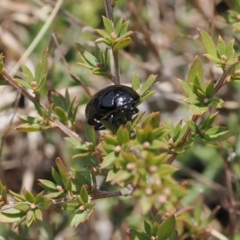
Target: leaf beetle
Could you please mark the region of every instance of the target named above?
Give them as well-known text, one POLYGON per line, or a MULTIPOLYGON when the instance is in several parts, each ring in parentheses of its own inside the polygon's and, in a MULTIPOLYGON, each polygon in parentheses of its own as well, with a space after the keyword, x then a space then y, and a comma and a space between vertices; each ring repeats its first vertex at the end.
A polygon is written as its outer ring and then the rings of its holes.
POLYGON ((124 124, 128 121, 132 120, 133 115, 139 112, 138 108, 134 105, 140 100, 139 94, 130 87, 122 85, 113 85, 105 88, 96 93, 88 103, 85 110, 86 119, 88 124, 94 126, 94 130, 101 130, 105 129, 104 125, 102 124, 100 120, 105 120, 112 124, 124 124))

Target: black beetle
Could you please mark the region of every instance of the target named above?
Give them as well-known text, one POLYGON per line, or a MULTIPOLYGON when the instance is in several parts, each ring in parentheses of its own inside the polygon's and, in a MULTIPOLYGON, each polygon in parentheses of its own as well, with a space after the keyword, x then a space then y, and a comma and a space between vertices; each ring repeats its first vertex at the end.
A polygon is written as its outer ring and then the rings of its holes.
POLYGON ((114 86, 109 86, 101 90, 94 95, 87 105, 85 111, 86 118, 89 125, 93 125, 95 130, 101 130, 106 128, 103 125, 100 120, 105 120, 112 124, 124 124, 128 121, 132 120, 132 116, 140 111, 134 106, 140 99, 139 94, 131 88, 127 86, 121 85, 112 85, 114 86))

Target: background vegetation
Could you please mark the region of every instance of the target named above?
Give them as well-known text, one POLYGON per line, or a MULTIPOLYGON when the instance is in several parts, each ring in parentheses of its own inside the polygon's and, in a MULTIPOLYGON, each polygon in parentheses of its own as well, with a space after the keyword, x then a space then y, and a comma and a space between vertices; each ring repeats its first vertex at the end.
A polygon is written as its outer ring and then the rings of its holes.
MULTIPOLYGON (((38 178, 56 182, 52 168, 57 169, 63 180, 70 168, 80 171, 87 165, 97 176, 97 186, 102 192, 124 194, 116 192, 131 182, 137 189, 132 196, 102 197, 87 187, 94 174, 88 177, 85 170, 84 179, 79 189, 81 199, 78 203, 90 208, 89 212, 83 217, 76 219, 76 211, 64 211, 75 209, 75 206, 66 205, 64 210, 60 209, 59 204, 52 204, 48 197, 39 196, 44 211, 24 219, 27 224, 21 222, 23 216, 15 212, 9 212, 1 217, 0 235, 7 239, 114 239, 240 239, 239 204, 239 157, 240 153, 239 136, 239 71, 235 64, 239 52, 240 8, 238 1, 203 1, 118 0, 114 9, 114 23, 121 19, 129 22, 129 29, 135 33, 131 35, 132 43, 119 51, 119 66, 122 84, 131 86, 132 82, 138 85, 135 73, 139 75, 143 92, 143 85, 148 89, 154 79, 154 85, 150 88, 156 92, 139 106, 140 112, 146 112, 139 124, 143 128, 149 124, 156 130, 159 126, 159 111, 161 116, 161 125, 170 131, 162 141, 170 145, 172 140, 180 141, 185 126, 190 128, 195 142, 183 149, 173 141, 171 151, 161 146, 162 151, 172 155, 168 158, 163 157, 160 161, 167 161, 180 170, 174 173, 175 181, 167 179, 175 169, 166 167, 159 175, 167 176, 160 188, 149 188, 149 179, 142 185, 130 175, 116 178, 114 182, 106 182, 104 170, 84 162, 95 163, 94 159, 80 155, 87 151, 84 141, 93 142, 98 145, 97 160, 117 150, 108 148, 110 142, 118 146, 128 143, 128 137, 119 133, 117 139, 104 141, 85 124, 85 107, 90 95, 111 84, 110 80, 102 76, 95 75, 88 69, 75 63, 83 61, 75 44, 79 43, 94 55, 95 40, 100 37, 96 29, 104 29, 104 25, 102 15, 106 16, 104 2, 97 0, 34 1, 0 0, 0 50, 4 57, 4 68, 11 78, 23 79, 22 71, 28 76, 20 66, 25 65, 35 74, 38 62, 42 59, 38 83, 42 81, 42 87, 34 89, 35 83, 28 86, 19 80, 17 87, 10 86, 6 78, 2 77, 0 109, 1 152, 0 171, 2 212, 6 211, 5 206, 12 206, 12 201, 37 203, 31 193, 35 196, 42 191, 38 178), (191 99, 183 102, 189 89, 176 79, 187 79, 193 89, 195 75, 203 75, 205 80, 215 84, 215 89, 225 70, 234 65, 234 69, 227 72, 233 81, 228 84, 226 80, 217 91, 218 101, 204 109, 188 108, 197 104, 191 99), (222 107, 211 123, 231 130, 212 138, 211 145, 209 139, 200 139, 205 128, 194 130, 215 113, 215 108, 222 103, 222 107), (60 122, 52 121, 55 125, 50 127, 48 122, 41 121, 51 116, 47 114, 39 118, 41 106, 34 102, 39 96, 43 105, 54 111, 60 122), (66 122, 62 121, 65 115, 50 103, 68 106, 75 97, 75 101, 66 122), (211 39, 218 44, 218 56, 214 56, 211 39), (13 192, 15 199, 5 196, 6 190, 4 185, 13 192), (88 194, 93 196, 94 211, 91 213, 92 205, 88 205, 88 194), (48 46, 48 71, 44 67, 46 63, 46 46, 48 46), (33 119, 17 118, 24 115, 37 117, 33 119), (10 218, 19 223, 19 227, 15 229, 13 224, 10 218), (20 89, 21 83, 24 90, 31 88, 24 95, 20 89), (27 94, 32 95, 33 91, 36 97, 33 101, 27 94), (33 120, 31 127, 22 124, 33 120), (170 229, 172 235, 167 232, 164 238, 165 229, 170 229), (65 136, 71 137, 66 143, 65 136), (201 72, 201 62, 205 73, 201 72), (234 45, 236 56, 232 50, 234 45), (204 115, 206 109, 209 115, 204 115), (184 124, 178 122, 184 119, 184 124)), ((68 185, 63 181, 64 189, 63 194, 57 187, 62 185, 57 182, 55 192, 48 189, 49 183, 42 181, 43 186, 55 197, 67 198, 72 191, 68 191, 68 185)), ((130 143, 130 147, 148 148, 142 132, 137 142, 130 143)), ((128 165, 120 158, 121 167, 133 171, 135 165, 128 165)), ((27 213, 24 205, 20 205, 17 210, 27 213)), ((112 163, 105 161, 105 166, 109 171, 112 163)), ((213 84, 210 94, 212 98, 214 89, 213 84)))

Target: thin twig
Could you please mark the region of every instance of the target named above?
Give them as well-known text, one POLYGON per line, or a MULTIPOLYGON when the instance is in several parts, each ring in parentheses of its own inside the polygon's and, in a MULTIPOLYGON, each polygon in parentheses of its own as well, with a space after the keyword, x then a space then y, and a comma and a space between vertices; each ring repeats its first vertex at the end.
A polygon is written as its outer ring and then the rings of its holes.
POLYGON ((114 66, 115 70, 115 78, 116 82, 115 83, 116 85, 120 85, 120 73, 118 61, 119 61, 118 58, 119 55, 117 54, 119 54, 118 51, 114 51, 113 49, 114 66))
POLYGON ((229 210, 229 218, 230 222, 229 227, 231 238, 231 240, 233 240, 236 227, 236 220, 237 222, 235 211, 234 211, 236 203, 232 186, 232 169, 231 162, 226 159, 225 152, 223 147, 220 147, 224 165, 224 169, 225 179, 227 190, 227 195, 228 201, 230 205, 229 210))
POLYGON ((145 38, 145 40, 150 49, 155 57, 156 57, 157 61, 159 61, 162 65, 161 59, 159 53, 159 51, 155 45, 152 41, 150 37, 152 35, 149 32, 148 28, 145 23, 144 23, 140 17, 139 13, 134 4, 132 1, 133 0, 127 0, 127 3, 130 10, 133 16, 141 29, 142 32, 145 38))
MULTIPOLYGON (((114 51, 112 48, 112 52, 114 68, 115 77, 113 78, 114 82, 116 85, 120 85, 120 78, 119 61, 119 55, 118 51, 114 51)), ((111 20, 113 26, 114 26, 113 19, 113 11, 112 0, 104 0, 106 15, 109 20, 111 20)))
POLYGON ((112 0, 104 0, 105 9, 106 15, 109 20, 113 21, 113 13, 112 0))
POLYGON ((90 97, 92 96, 90 91, 89 89, 80 78, 73 73, 70 68, 60 48, 60 45, 59 44, 56 36, 55 33, 52 33, 52 36, 55 44, 60 54, 60 56, 65 67, 70 75, 73 79, 74 80, 79 84, 81 85, 84 90, 88 95, 90 97))

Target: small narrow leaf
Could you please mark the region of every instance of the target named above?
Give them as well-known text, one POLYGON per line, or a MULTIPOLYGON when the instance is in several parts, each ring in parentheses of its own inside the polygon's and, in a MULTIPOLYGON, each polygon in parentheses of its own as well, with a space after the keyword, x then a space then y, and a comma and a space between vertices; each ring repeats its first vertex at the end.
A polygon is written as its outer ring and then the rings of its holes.
POLYGON ((144 82, 140 90, 141 94, 140 95, 142 96, 146 94, 152 86, 156 79, 157 75, 150 75, 146 81, 147 82, 144 82))
POLYGON ((106 40, 106 38, 110 38, 111 37, 110 34, 109 34, 103 30, 101 29, 96 29, 95 31, 106 40))
POLYGON ((212 39, 209 34, 205 31, 201 29, 198 29, 200 33, 201 38, 205 49, 207 53, 213 55, 214 57, 218 57, 217 54, 217 50, 215 45, 212 39))
POLYGON ((85 204, 88 203, 89 199, 88 198, 88 193, 85 187, 83 185, 80 192, 80 195, 82 200, 85 204))
POLYGON ((118 51, 128 46, 132 41, 133 40, 129 37, 126 38, 122 39, 124 40, 121 40, 114 45, 113 49, 114 51, 118 51))
POLYGON ((190 85, 186 82, 182 80, 178 79, 179 83, 181 86, 183 90, 188 97, 194 96, 194 94, 190 85))
POLYGON ((93 209, 87 209, 84 211, 78 211, 74 216, 70 224, 71 227, 75 226, 76 228, 80 223, 84 223, 87 219, 88 220, 93 211, 93 209))
POLYGON ((121 36, 127 32, 129 24, 129 21, 127 21, 122 24, 122 28, 120 33, 120 37, 121 36))
POLYGON ((132 79, 132 86, 133 90, 137 91, 138 90, 140 89, 140 78, 138 74, 134 73, 132 79))
POLYGON ((118 144, 121 145, 128 143, 130 139, 130 134, 127 129, 122 126, 120 126, 118 130, 116 135, 117 137, 118 144))
POLYGON ((200 85, 200 87, 203 81, 204 76, 203 73, 203 68, 202 63, 199 57, 197 56, 196 56, 193 63, 191 67, 188 75, 188 79, 187 82, 193 84, 195 83, 196 85, 196 76, 198 76, 198 80, 200 85))
POLYGON ((26 200, 31 203, 35 203, 34 202, 35 199, 33 194, 27 190, 25 189, 23 189, 23 194, 26 200))
POLYGON ((219 36, 218 43, 218 49, 220 56, 222 55, 226 55, 225 50, 226 50, 226 46, 224 41, 223 40, 221 36, 219 36))
POLYGON ((17 84, 18 84, 24 88, 31 89, 32 88, 30 84, 26 81, 18 78, 13 79, 15 80, 17 84))
POLYGON ((110 34, 114 32, 114 30, 113 23, 107 18, 103 16, 102 15, 103 21, 103 23, 107 33, 110 35, 112 35, 110 34))
POLYGON ((187 123, 187 124, 192 131, 197 134, 199 131, 198 127, 194 121, 189 120, 185 122, 187 123))
POLYGON ((64 110, 60 107, 56 106, 55 108, 54 106, 54 112, 56 113, 60 120, 61 121, 64 123, 67 123, 68 119, 68 118, 64 110))
POLYGON ((173 215, 168 218, 159 226, 158 231, 158 240, 166 240, 170 237, 172 233, 175 229, 176 219, 175 221, 175 216, 173 215))
POLYGON ((103 160, 102 164, 101 165, 101 169, 107 168, 113 164, 116 159, 115 153, 113 152, 112 152, 106 156, 103 160))
POLYGON ((117 23, 115 28, 115 32, 117 36, 119 36, 122 29, 122 26, 123 20, 120 18, 117 23))
POLYGON ((213 96, 214 92, 214 83, 211 81, 209 81, 206 87, 206 96, 207 98, 211 98, 213 96))

